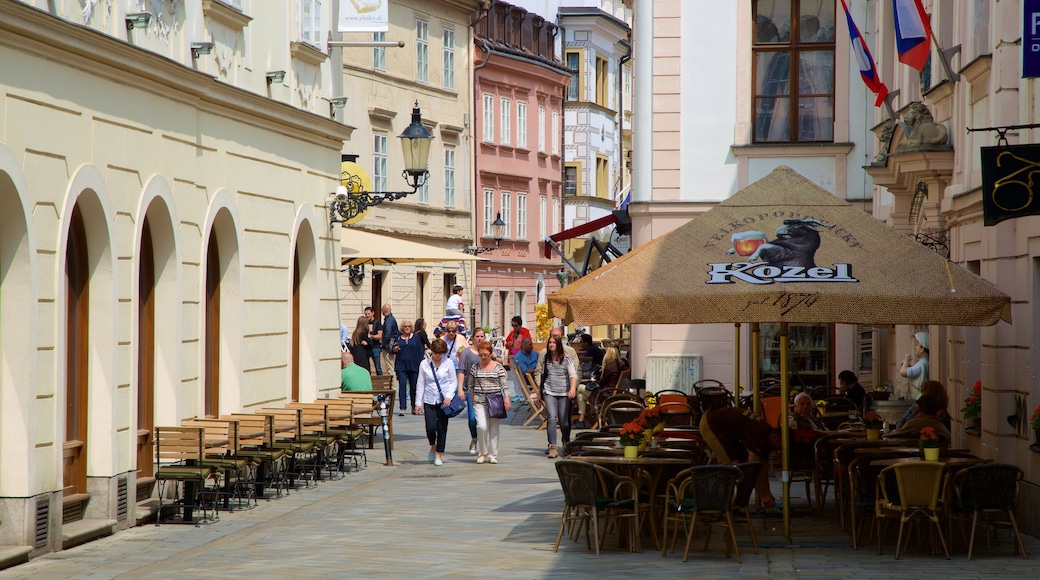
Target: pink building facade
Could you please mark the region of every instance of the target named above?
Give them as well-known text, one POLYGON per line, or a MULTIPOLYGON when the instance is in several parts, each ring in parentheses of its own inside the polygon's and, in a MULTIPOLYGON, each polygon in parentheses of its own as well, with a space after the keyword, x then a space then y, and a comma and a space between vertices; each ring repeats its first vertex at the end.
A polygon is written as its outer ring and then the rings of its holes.
POLYGON ((561 259, 543 257, 540 240, 562 229, 563 217, 562 143, 564 94, 571 75, 555 54, 556 26, 542 17, 502 2, 494 2, 475 28, 474 98, 475 176, 474 195, 476 246, 489 249, 481 255, 490 261, 478 263, 474 292, 475 324, 499 330, 498 335, 507 334, 511 317, 521 315, 527 328, 534 330, 535 307, 544 296, 560 288, 561 259), (506 223, 506 233, 499 244, 493 237, 491 225, 498 216, 506 223))

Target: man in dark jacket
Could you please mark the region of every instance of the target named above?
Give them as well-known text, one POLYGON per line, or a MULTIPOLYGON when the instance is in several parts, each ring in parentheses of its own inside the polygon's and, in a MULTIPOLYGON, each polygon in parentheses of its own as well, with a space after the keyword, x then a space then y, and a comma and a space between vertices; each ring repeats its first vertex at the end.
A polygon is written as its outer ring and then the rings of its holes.
POLYGON ((396 320, 391 311, 391 307, 388 303, 383 305, 381 310, 383 317, 383 332, 381 342, 383 367, 386 373, 393 377, 395 373, 394 363, 395 359, 393 348, 400 337, 400 331, 396 320))

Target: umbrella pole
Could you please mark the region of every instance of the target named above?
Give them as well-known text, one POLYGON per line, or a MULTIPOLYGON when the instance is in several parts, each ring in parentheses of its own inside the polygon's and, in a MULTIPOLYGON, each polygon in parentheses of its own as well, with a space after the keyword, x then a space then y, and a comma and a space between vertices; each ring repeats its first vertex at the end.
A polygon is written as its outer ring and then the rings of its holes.
POLYGON ((782 477, 782 503, 784 536, 790 541, 790 482, 789 459, 790 431, 787 426, 789 412, 788 407, 790 383, 788 368, 788 322, 781 322, 779 331, 780 345, 781 403, 780 428, 782 447, 781 473, 782 477))
POLYGON ((752 408, 756 414, 762 415, 760 403, 760 392, 758 379, 760 370, 760 346, 759 342, 760 334, 760 330, 759 323, 751 323, 751 368, 750 375, 751 387, 753 394, 753 404, 752 408))
POLYGON ((741 384, 739 379, 740 375, 740 367, 739 363, 740 359, 740 335, 741 323, 734 323, 734 390, 736 400, 739 402, 741 394, 741 384))

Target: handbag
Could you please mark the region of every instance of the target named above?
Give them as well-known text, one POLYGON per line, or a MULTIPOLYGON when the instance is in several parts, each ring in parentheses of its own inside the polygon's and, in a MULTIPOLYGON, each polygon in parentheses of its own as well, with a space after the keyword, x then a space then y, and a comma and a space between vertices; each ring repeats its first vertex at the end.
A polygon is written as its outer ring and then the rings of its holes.
MULTIPOLYGON (((467 409, 467 404, 464 397, 460 397, 456 394, 452 399, 448 406, 443 408, 445 415, 449 418, 455 417, 467 409)), ((439 393, 440 389, 439 379, 436 373, 436 367, 435 369, 431 363, 431 368, 439 393)))
POLYGON ((504 419, 507 418, 507 413, 504 404, 504 399, 501 393, 489 393, 485 395, 490 418, 504 419))

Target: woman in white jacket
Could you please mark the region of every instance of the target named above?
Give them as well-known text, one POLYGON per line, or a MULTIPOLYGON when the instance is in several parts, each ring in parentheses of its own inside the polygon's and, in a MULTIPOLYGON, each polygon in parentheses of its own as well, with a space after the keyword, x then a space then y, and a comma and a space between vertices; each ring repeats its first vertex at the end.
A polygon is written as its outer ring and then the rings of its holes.
POLYGON ((449 418, 444 411, 455 396, 461 397, 465 396, 458 382, 455 365, 446 354, 449 348, 443 339, 436 339, 430 344, 431 356, 420 362, 415 399, 415 413, 422 411, 425 419, 427 437, 430 445, 429 461, 437 466, 443 465, 442 457, 445 447, 448 422, 449 418))

